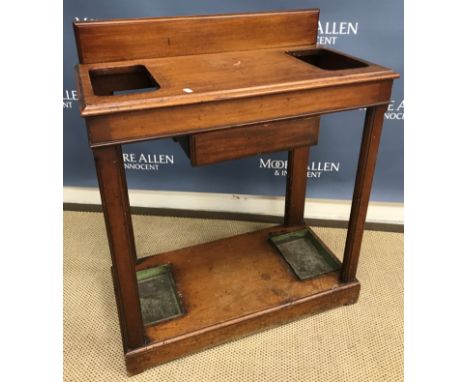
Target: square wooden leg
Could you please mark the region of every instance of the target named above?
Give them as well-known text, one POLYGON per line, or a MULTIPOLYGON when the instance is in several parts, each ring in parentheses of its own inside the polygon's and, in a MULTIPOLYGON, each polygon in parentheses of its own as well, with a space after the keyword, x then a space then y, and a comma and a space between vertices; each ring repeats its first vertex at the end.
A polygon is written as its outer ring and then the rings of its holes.
POLYGON ((285 209, 284 224, 287 226, 299 225, 304 223, 304 212, 307 183, 307 170, 310 146, 299 147, 301 148, 291 149, 288 153, 287 182, 285 204, 285 209))
POLYGON ((106 226, 109 245, 112 261, 114 277, 114 283, 117 300, 121 302, 119 310, 120 327, 125 350, 138 348, 145 344, 145 336, 141 313, 135 268, 136 254, 131 217, 129 208, 128 193, 123 163, 122 153, 120 144, 93 149, 106 226))
POLYGON ((355 279, 364 229, 364 228, 376 162, 385 113, 387 109, 387 105, 380 106, 370 107, 367 109, 362 137, 357 173, 356 177, 346 242, 341 276, 342 282, 348 282, 355 279))

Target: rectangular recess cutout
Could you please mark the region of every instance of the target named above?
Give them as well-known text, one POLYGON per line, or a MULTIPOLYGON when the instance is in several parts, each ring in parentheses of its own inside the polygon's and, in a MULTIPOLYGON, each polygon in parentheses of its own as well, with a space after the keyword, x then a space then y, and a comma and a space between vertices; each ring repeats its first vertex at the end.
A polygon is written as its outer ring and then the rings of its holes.
POLYGON ((156 82, 145 66, 141 65, 134 65, 132 66, 96 69, 94 69, 89 71, 90 78, 94 94, 98 96, 104 96, 130 94, 154 91, 160 89, 160 85, 156 82))
POLYGON ((325 70, 331 71, 360 68, 368 66, 366 63, 341 54, 325 49, 309 49, 311 50, 292 51, 286 52, 287 54, 319 68, 325 70))
POLYGON ((137 279, 140 302, 144 326, 150 325, 178 317, 184 314, 184 310, 177 292, 175 283, 169 263, 158 266, 142 270, 137 272, 137 279))
POLYGON ((328 251, 309 229, 308 229, 270 236, 269 240, 276 248, 288 264, 296 276, 301 280, 307 280, 340 269, 341 265, 337 259, 332 255, 328 251))

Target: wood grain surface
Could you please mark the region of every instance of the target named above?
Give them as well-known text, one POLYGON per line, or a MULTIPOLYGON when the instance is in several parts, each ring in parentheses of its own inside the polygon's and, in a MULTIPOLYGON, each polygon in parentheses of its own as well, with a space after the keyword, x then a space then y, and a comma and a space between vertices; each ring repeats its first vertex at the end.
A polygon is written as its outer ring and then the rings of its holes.
POLYGON ((101 115, 87 118, 87 124, 90 146, 97 146, 121 143, 126 143, 198 133, 231 128, 248 124, 273 122, 283 118, 304 117, 312 115, 318 115, 380 104, 388 104, 393 81, 387 80, 313 89, 228 100, 173 107, 101 115))
POLYGON ((319 131, 319 117, 311 117, 296 119, 296 118, 268 123, 251 125, 224 130, 190 135, 189 139, 190 150, 189 155, 191 159, 192 165, 203 165, 241 158, 248 156, 280 151, 296 147, 309 146, 317 144, 319 131))
MULTIPOLYGON (((241 51, 151 59, 146 59, 77 66, 77 76, 80 82, 80 90, 81 112, 83 116, 92 116, 127 111, 189 105, 273 94, 374 81, 394 79, 397 75, 389 69, 378 65, 366 62, 366 66, 350 69, 326 70, 300 60, 286 53, 288 51, 310 49, 310 46, 296 47, 290 46, 286 48, 262 50, 241 51), (99 95, 94 92, 90 72, 115 70, 132 67, 144 66, 160 87, 155 91, 135 94, 113 95, 99 95)), ((345 59, 348 55, 338 53, 345 59)))
POLYGON ((288 227, 278 226, 144 258, 137 266, 137 270, 170 263, 186 313, 184 316, 154 325, 145 327, 149 342, 144 349, 128 352, 126 356, 127 366, 130 373, 138 372, 150 365, 166 362, 177 357, 245 335, 294 318, 341 305, 356 302, 359 290, 359 283, 342 284, 339 279, 339 272, 333 272, 302 282, 293 274, 288 265, 268 240, 269 235, 306 228, 301 225, 288 227))
POLYGON ((271 47, 316 44, 319 9, 293 11, 196 16, 151 18, 82 22, 74 23, 75 36, 79 53, 80 63, 95 63, 148 58, 169 57, 220 52, 264 49, 271 47))

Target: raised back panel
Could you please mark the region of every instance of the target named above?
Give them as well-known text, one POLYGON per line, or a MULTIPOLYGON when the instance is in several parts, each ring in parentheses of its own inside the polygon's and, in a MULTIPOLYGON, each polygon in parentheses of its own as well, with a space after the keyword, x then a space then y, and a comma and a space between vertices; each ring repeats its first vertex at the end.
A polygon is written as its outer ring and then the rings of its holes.
POLYGON ((141 19, 128 19, 74 23, 75 35, 79 55, 80 63, 85 64, 128 60, 223 52, 316 44, 319 9, 297 11, 220 15, 141 19))

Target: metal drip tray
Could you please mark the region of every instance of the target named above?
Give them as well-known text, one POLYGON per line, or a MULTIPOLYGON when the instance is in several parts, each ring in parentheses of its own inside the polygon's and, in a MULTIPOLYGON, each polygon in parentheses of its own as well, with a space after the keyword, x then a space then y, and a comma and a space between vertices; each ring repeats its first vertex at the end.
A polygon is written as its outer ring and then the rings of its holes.
POLYGON ((184 314, 184 310, 177 292, 170 265, 165 263, 164 265, 159 266, 143 270, 137 272, 137 279, 140 302, 144 325, 151 325, 163 321, 178 317, 184 314))
POLYGON ((271 236, 269 240, 274 245, 285 260, 289 265, 296 276, 301 280, 311 279, 320 275, 338 270, 341 266, 340 262, 328 251, 317 237, 308 229, 271 236))

